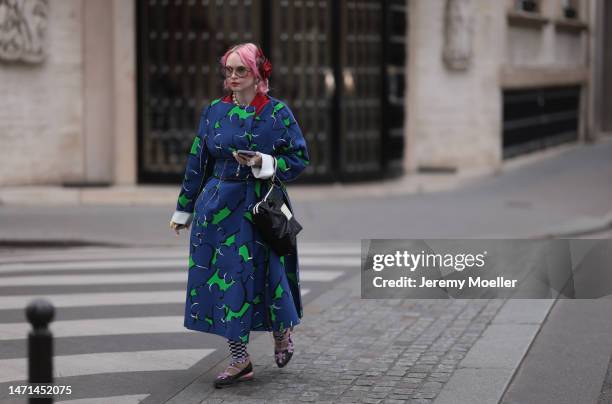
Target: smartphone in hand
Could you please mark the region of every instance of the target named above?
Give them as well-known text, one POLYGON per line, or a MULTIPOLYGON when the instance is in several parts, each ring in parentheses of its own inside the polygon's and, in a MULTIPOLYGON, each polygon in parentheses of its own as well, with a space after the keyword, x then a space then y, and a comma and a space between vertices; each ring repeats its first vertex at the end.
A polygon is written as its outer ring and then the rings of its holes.
POLYGON ((256 152, 251 150, 237 150, 237 154, 238 154, 245 158, 249 159, 255 156, 256 156, 256 152))

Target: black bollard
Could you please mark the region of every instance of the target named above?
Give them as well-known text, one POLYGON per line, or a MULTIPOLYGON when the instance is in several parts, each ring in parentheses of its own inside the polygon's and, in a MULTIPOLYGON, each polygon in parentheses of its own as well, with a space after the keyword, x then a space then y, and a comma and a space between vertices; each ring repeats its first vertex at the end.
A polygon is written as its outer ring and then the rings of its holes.
MULTIPOLYGON (((49 301, 42 299, 37 299, 29 303, 26 309, 26 316, 33 328, 29 333, 28 338, 28 379, 29 383, 45 383, 49 384, 53 383, 53 342, 52 335, 48 327, 54 316, 54 307, 49 301)), ((30 397, 29 403, 44 404, 53 403, 53 396, 47 397, 30 397)))

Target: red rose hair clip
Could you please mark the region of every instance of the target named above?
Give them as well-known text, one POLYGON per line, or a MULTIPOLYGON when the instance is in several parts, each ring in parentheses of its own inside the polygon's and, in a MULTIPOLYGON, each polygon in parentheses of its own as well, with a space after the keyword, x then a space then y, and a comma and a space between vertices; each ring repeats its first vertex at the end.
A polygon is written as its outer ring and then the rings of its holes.
POLYGON ((258 48, 257 53, 257 63, 259 67, 259 71, 261 76, 263 79, 267 79, 270 77, 272 70, 272 65, 270 61, 265 57, 261 48, 258 48))

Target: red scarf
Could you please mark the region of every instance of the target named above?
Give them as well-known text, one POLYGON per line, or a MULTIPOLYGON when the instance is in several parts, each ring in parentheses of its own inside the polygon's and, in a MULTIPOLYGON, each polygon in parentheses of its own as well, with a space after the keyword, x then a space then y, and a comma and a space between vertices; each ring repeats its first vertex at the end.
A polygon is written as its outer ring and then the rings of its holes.
MULTIPOLYGON (((269 101, 270 103, 270 98, 266 95, 259 93, 257 93, 249 105, 255 107, 256 111, 255 112, 257 116, 269 101)), ((232 95, 228 95, 224 97, 223 96, 222 101, 230 103, 233 103, 232 95)))

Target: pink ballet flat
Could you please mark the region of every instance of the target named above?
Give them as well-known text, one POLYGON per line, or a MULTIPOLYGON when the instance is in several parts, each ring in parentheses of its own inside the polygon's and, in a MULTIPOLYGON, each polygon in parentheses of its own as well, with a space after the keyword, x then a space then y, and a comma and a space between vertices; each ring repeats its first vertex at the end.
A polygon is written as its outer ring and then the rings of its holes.
POLYGON ((251 363, 249 360, 249 364, 245 368, 241 370, 237 367, 232 364, 228 365, 228 366, 223 372, 218 375, 214 381, 215 388, 220 388, 235 384, 239 382, 244 381, 252 380, 253 376, 253 368, 251 363), (239 372, 235 374, 231 374, 229 371, 230 368, 237 370, 239 370, 239 372))
POLYGON ((294 345, 291 336, 291 329, 286 329, 287 336, 283 342, 279 343, 275 340, 275 353, 274 355, 276 364, 280 368, 284 367, 288 363, 292 357, 294 350, 294 345), (280 345, 281 347, 286 340, 287 345, 285 349, 280 349, 280 345))

